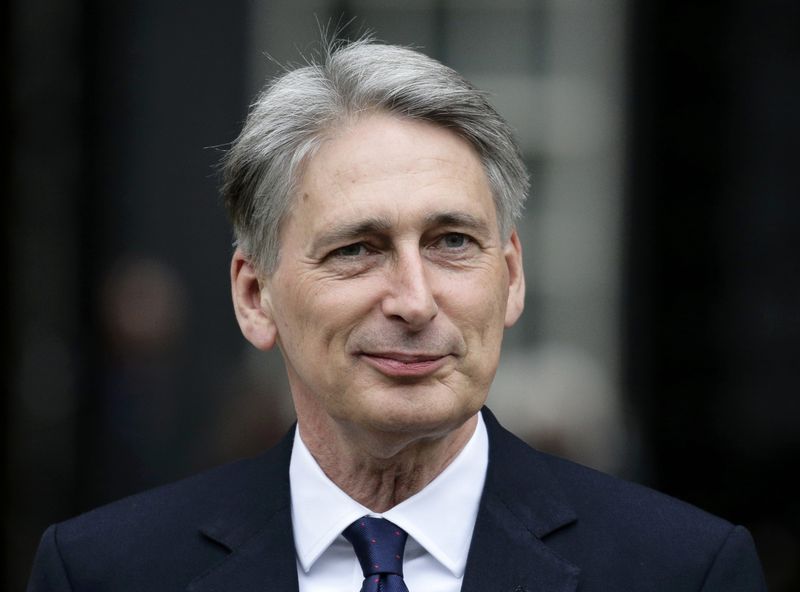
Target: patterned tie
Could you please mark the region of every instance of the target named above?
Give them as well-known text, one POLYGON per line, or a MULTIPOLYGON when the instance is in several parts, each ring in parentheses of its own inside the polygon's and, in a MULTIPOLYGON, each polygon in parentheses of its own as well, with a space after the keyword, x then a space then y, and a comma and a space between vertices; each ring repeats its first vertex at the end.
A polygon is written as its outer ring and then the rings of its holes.
POLYGON ((407 533, 386 519, 365 516, 356 521, 343 531, 343 535, 353 546, 362 569, 365 580, 362 585, 361 592, 409 592, 403 578, 402 562, 407 533))

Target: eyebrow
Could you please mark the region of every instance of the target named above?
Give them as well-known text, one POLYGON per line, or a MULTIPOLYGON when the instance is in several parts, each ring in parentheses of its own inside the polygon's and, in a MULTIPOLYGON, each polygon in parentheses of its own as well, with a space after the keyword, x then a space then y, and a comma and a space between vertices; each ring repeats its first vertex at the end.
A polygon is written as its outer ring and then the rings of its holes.
POLYGON ((317 252, 331 246, 337 245, 366 235, 371 235, 388 232, 392 226, 392 222, 388 218, 376 217, 372 217, 364 219, 357 220, 350 222, 344 222, 328 229, 314 241, 311 246, 312 252, 317 252))
POLYGON ((439 212, 431 214, 425 218, 426 227, 441 226, 449 226, 469 229, 480 232, 486 232, 488 228, 487 222, 483 219, 464 212, 455 211, 453 212, 439 212))

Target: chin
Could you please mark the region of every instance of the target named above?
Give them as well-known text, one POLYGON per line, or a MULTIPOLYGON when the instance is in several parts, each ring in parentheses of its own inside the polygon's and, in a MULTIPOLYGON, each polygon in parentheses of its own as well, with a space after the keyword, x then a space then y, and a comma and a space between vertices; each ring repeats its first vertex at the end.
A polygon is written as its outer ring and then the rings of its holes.
POLYGON ((479 411, 483 404, 483 399, 455 402, 451 400, 437 401, 426 398, 421 400, 396 402, 394 404, 378 405, 363 419, 375 432, 414 435, 418 437, 439 437, 459 428, 479 411))

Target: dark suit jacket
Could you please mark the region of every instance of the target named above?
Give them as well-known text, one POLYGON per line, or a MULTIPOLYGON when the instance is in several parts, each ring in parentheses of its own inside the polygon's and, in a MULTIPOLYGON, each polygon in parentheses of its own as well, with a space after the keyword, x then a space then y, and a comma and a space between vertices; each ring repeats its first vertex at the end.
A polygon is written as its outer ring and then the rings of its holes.
MULTIPOLYGON (((766 589, 754 545, 747 531, 665 495, 535 451, 502 428, 488 411, 484 410, 490 445, 490 463, 462 588, 464 592, 651 591, 757 592, 766 589)), ((292 532, 288 470, 292 441, 291 433, 275 448, 256 458, 231 464, 169 486, 136 495, 49 528, 44 535, 35 561, 28 591, 126 591, 261 592, 297 590, 296 563, 292 532)))

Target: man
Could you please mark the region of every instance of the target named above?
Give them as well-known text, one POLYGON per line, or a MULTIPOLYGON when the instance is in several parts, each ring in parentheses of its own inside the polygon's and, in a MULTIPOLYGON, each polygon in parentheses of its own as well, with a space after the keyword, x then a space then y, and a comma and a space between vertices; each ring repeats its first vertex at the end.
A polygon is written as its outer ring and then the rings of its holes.
POLYGON ((748 531, 660 494, 534 451, 503 429, 483 405, 497 366, 503 332, 522 312, 525 291, 520 242, 514 228, 527 188, 527 176, 509 129, 484 98, 455 72, 414 51, 362 41, 330 47, 320 62, 285 73, 262 93, 226 159, 224 194, 238 241, 230 269, 234 307, 243 335, 260 350, 281 349, 299 422, 279 446, 261 456, 122 501, 47 529, 37 555, 29 590, 145 590, 454 591, 753 591, 766 589, 748 531))

